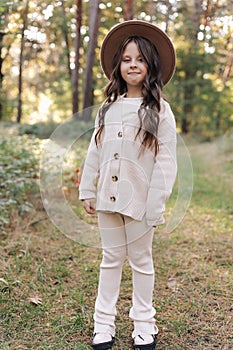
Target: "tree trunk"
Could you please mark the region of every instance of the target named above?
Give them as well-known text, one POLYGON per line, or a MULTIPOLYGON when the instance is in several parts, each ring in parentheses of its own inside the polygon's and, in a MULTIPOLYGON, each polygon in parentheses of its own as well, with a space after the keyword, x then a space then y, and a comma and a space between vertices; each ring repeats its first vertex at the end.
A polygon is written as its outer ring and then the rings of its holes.
POLYGON ((194 46, 198 43, 197 42, 198 38, 197 38, 199 30, 200 30, 201 18, 202 4, 203 0, 190 0, 192 1, 187 1, 187 9, 190 22, 192 25, 190 29, 190 38, 192 39, 194 46))
MULTIPOLYGON (((190 124, 190 120, 192 117, 193 109, 193 105, 194 87, 192 83, 196 78, 196 70, 194 69, 192 60, 186 62, 184 69, 185 73, 185 78, 186 82, 191 82, 189 84, 185 84, 184 89, 184 99, 183 116, 181 121, 181 125, 182 133, 186 134, 189 132, 190 124)), ((190 22, 192 25, 188 32, 188 37, 191 43, 189 51, 189 57, 192 57, 192 55, 195 51, 197 47, 198 43, 197 37, 201 22, 201 5, 203 0, 193 0, 185 4, 187 10, 187 14, 190 22)))
POLYGON ((168 32, 169 24, 170 20, 170 16, 172 12, 172 5, 169 0, 165 0, 165 4, 167 8, 166 14, 165 17, 165 27, 164 29, 167 34, 168 32))
MULTIPOLYGON (((70 63, 70 49, 68 33, 67 27, 66 22, 64 26, 62 26, 62 31, 63 33, 66 46, 66 50, 67 64, 67 70, 69 75, 70 81, 72 78, 72 73, 70 63)), ((64 0, 61 1, 62 7, 62 9, 64 21, 66 21, 66 16, 64 0)))
POLYGON ((124 0, 124 20, 132 20, 134 16, 133 5, 133 0, 124 0))
POLYGON ((231 73, 233 66, 233 48, 232 48, 229 54, 229 55, 226 66, 225 67, 223 74, 223 81, 224 87, 225 87, 228 80, 231 74, 231 73))
POLYGON ((23 12, 22 17, 23 15, 23 23, 21 35, 20 55, 19 60, 19 70, 18 89, 18 104, 17 119, 17 123, 19 123, 21 122, 22 114, 22 100, 23 80, 23 64, 24 60, 23 56, 24 50, 24 43, 25 35, 24 35, 27 25, 27 20, 29 4, 29 0, 26 1, 25 9, 23 12))
MULTIPOLYGON (((2 96, 2 91, 3 75, 2 69, 3 61, 2 55, 3 41, 4 36, 6 33, 4 32, 0 32, 0 92, 2 96)), ((3 118, 3 109, 2 98, 0 98, 0 120, 4 119, 3 118)))
POLYGON ((151 21, 152 21, 155 14, 155 5, 153 0, 149 0, 148 5, 148 13, 150 17, 151 21))
POLYGON ((82 21, 82 1, 80 0, 76 0, 76 30, 75 45, 74 43, 75 49, 75 67, 73 73, 73 77, 72 81, 73 85, 72 106, 73 115, 76 119, 77 116, 78 110, 78 103, 79 95, 78 91, 79 85, 79 58, 80 54, 79 53, 81 42, 80 32, 82 21))
MULTIPOLYGON (((99 0, 91 0, 89 8, 89 40, 87 56, 87 61, 85 77, 84 90, 84 98, 83 109, 84 109, 93 105, 93 69, 95 58, 95 49, 97 44, 97 40, 99 23, 100 16, 99 15, 100 11, 99 10, 99 0)), ((87 122, 91 117, 91 113, 86 113, 82 116, 87 122)))
MULTIPOLYGON (((192 118, 193 108, 192 99, 193 101, 194 89, 193 84, 189 83, 191 84, 186 84, 184 88, 184 98, 183 115, 181 123, 181 127, 182 133, 187 134, 189 133, 190 122, 190 118, 192 118)), ((192 71, 191 73, 188 65, 186 68, 185 74, 185 78, 186 82, 190 82, 194 79, 194 75, 192 71)))

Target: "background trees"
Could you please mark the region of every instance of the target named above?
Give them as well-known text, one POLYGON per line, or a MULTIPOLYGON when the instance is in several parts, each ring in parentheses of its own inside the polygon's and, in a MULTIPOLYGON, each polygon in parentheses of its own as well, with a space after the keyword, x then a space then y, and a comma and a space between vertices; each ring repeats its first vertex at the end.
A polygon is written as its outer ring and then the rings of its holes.
MULTIPOLYGON (((69 118, 84 107, 103 101, 103 88, 107 82, 99 64, 99 52, 102 40, 112 25, 120 21, 133 18, 142 19, 155 23, 165 30, 174 42, 177 52, 177 69, 174 77, 165 92, 172 105, 177 121, 178 126, 183 133, 196 132, 210 136, 226 132, 233 124, 233 83, 232 78, 233 72, 233 3, 226 0, 167 0, 155 1, 151 0, 137 1, 80 0, 74 1, 42 0, 14 1, 0 0, 1 23, 0 32, 0 88, 1 92, 0 105, 0 119, 31 123, 51 120, 58 122, 69 118)), ((87 119, 92 116, 85 114, 87 119)))

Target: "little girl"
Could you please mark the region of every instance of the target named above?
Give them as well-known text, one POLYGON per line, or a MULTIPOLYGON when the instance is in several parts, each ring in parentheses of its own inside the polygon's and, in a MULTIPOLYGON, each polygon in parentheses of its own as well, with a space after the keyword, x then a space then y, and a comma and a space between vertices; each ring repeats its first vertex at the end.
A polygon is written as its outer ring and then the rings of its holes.
POLYGON ((120 288, 122 269, 126 257, 132 269, 133 288, 132 305, 129 316, 134 321, 133 340, 133 348, 139 350, 155 350, 158 329, 155 322, 155 310, 152 305, 154 284, 154 271, 152 253, 152 246, 154 227, 164 223, 163 213, 165 209, 165 203, 171 193, 176 176, 176 133, 175 120, 169 105, 162 97, 162 88, 171 78, 174 72, 176 59, 173 45, 167 35, 155 25, 143 21, 131 20, 114 26, 104 39, 101 50, 101 64, 106 75, 110 80, 106 88, 106 99, 100 109, 96 119, 95 128, 89 147, 80 184, 80 198, 87 213, 92 215, 97 213, 103 252, 103 256, 100 268, 98 294, 95 305, 93 349, 98 350, 110 349, 114 345, 116 306, 120 288))

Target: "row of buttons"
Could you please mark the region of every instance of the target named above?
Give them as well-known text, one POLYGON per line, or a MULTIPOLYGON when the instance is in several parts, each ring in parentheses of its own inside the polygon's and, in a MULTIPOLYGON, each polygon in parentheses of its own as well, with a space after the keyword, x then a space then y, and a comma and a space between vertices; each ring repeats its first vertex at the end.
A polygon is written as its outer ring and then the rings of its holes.
MULTIPOLYGON (((112 181, 114 182, 118 181, 118 177, 116 176, 112 176, 112 181)), ((115 202, 116 200, 115 196, 111 196, 110 199, 112 202, 115 202)))
MULTIPOLYGON (((116 176, 112 176, 112 181, 114 182, 118 181, 118 177, 116 176)), ((116 197, 115 196, 111 196, 110 199, 111 202, 115 202, 116 201, 116 197)), ((114 159, 117 160, 119 159, 119 154, 117 153, 114 154, 114 159)), ((118 137, 121 138, 122 138, 123 134, 120 130, 118 133, 118 137)))

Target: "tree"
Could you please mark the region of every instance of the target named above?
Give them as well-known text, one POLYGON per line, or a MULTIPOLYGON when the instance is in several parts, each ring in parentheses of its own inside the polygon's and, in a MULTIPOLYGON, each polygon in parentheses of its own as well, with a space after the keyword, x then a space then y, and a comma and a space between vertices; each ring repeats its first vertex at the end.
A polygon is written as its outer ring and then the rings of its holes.
POLYGON ((187 16, 186 29, 187 27, 186 37, 189 41, 190 44, 188 50, 184 63, 183 68, 185 75, 186 82, 183 93, 184 93, 184 98, 183 113, 181 121, 181 129, 183 133, 187 134, 190 130, 189 131, 190 124, 190 120, 193 110, 193 102, 192 104, 194 89, 195 87, 194 82, 196 79, 197 66, 198 46, 198 42, 197 38, 199 29, 201 22, 201 16, 200 11, 201 9, 200 4, 202 0, 193 0, 186 3, 186 5, 183 4, 187 16))
POLYGON ((124 0, 124 20, 132 20, 134 17, 133 4, 133 0, 124 0))
POLYGON ((72 107, 73 113, 73 115, 75 118, 78 112, 78 107, 79 95, 78 91, 79 83, 79 64, 80 50, 81 40, 80 33, 82 21, 82 0, 76 0, 76 23, 75 44, 75 67, 73 71, 73 86, 72 103, 73 109, 72 107))
POLYGON ((193 0, 189 2, 184 1, 180 2, 178 9, 179 16, 177 19, 179 23, 183 17, 183 26, 177 26, 176 35, 176 41, 178 61, 177 70, 174 81, 176 85, 176 104, 181 106, 178 114, 182 132, 187 133, 191 131, 211 135, 226 131, 229 124, 230 126, 230 100, 226 103, 229 92, 232 87, 231 83, 224 87, 223 80, 223 76, 226 66, 230 66, 230 58, 227 65, 227 58, 231 49, 232 28, 229 21, 231 10, 226 1, 208 1, 193 0), (222 121, 222 126, 220 127, 220 121, 222 121))
POLYGON ((230 78, 233 66, 233 46, 232 44, 232 48, 230 52, 229 53, 226 65, 224 70, 223 73, 222 78, 223 76, 223 83, 225 88, 226 86, 226 84, 229 79, 230 78))
MULTIPOLYGON (((3 70, 2 72, 3 60, 2 56, 3 40, 5 34, 7 34, 3 31, 0 31, 0 92, 2 97, 2 92, 3 76, 3 70)), ((3 106, 2 101, 3 103, 1 96, 0 98, 0 120, 2 120, 3 116, 3 106)))
POLYGON ((10 47, 10 45, 7 46, 9 47, 5 47, 4 43, 4 38, 7 33, 7 25, 8 17, 9 7, 3 6, 0 10, 0 15, 1 13, 0 20, 0 95, 1 93, 0 100, 0 122, 3 118, 3 112, 4 102, 5 98, 3 98, 3 81, 4 77, 3 68, 3 64, 5 60, 7 57, 10 47), (3 51, 4 47, 6 49, 6 53, 3 57, 3 51))
MULTIPOLYGON (((89 38, 87 56, 87 60, 85 76, 83 109, 85 109, 93 104, 93 69, 95 58, 95 49, 97 45, 97 40, 100 15, 99 4, 100 1, 90 0, 89 11, 89 38)), ((90 119, 91 115, 90 113, 85 113, 84 117, 87 122, 90 119)))
POLYGON ((27 20, 29 4, 29 0, 27 0, 25 6, 22 17, 23 21, 21 35, 20 55, 19 62, 19 70, 18 89, 18 106, 17 119, 17 123, 20 123, 22 115, 22 98, 23 78, 23 68, 24 56, 23 58, 24 50, 24 46, 25 32, 27 25, 27 20))
POLYGON ((155 4, 153 0, 149 0, 148 5, 148 13, 150 17, 150 21, 151 20, 154 18, 155 4))
POLYGON ((72 78, 72 74, 70 60, 70 49, 69 38, 69 34, 67 28, 67 23, 65 8, 64 0, 61 1, 61 2, 63 18, 64 20, 64 24, 62 26, 62 31, 63 33, 66 46, 66 52, 65 52, 67 59, 67 70, 69 75, 70 81, 72 78))

